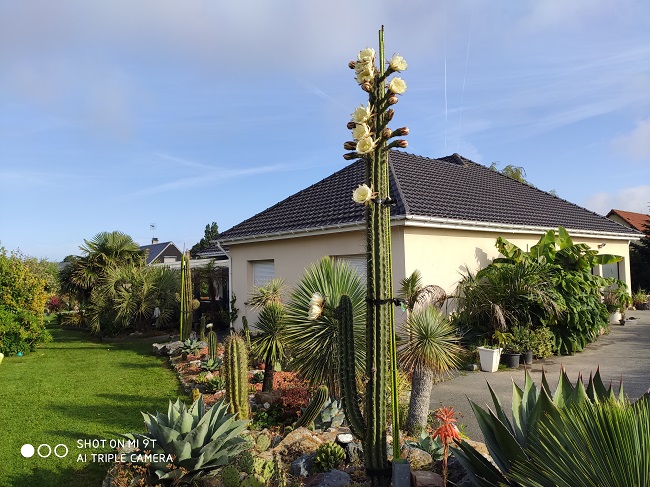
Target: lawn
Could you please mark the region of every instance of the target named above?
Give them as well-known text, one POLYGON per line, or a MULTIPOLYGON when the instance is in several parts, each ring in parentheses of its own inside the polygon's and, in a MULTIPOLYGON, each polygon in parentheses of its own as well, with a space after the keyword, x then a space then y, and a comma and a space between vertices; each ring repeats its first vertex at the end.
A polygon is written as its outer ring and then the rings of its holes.
POLYGON ((175 375, 162 359, 151 355, 151 340, 104 343, 95 340, 86 332, 49 328, 55 341, 44 345, 26 356, 5 358, 0 367, 0 429, 2 436, 0 443, 0 486, 81 487, 100 485, 110 465, 91 455, 111 452, 110 443, 122 439, 120 434, 145 430, 140 411, 166 411, 168 400, 176 398, 180 393, 179 383, 175 375), (48 444, 53 450, 48 458, 41 458, 37 452, 30 459, 21 456, 21 446, 30 443, 45 457, 48 452, 48 444), (80 448, 85 439, 93 442, 92 446, 80 448), (55 451, 64 458, 55 457, 55 451))

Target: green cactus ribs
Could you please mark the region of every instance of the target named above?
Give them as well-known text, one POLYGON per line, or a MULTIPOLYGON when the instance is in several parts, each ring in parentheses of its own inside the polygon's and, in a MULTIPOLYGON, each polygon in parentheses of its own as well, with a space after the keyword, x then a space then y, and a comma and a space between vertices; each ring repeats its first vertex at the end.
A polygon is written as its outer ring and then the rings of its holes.
POLYGON ((224 361, 226 384, 226 400, 230 402, 230 412, 238 413, 240 419, 248 419, 249 415, 248 388, 248 354, 244 340, 240 335, 232 334, 226 338, 225 347, 224 361))

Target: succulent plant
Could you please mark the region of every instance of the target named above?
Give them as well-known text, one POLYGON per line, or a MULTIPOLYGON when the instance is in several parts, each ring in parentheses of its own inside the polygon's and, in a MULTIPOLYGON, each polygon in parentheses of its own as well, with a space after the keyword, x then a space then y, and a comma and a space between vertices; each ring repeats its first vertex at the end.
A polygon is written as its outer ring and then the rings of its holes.
POLYGON ((238 469, 233 465, 228 465, 222 469, 220 474, 222 482, 224 485, 224 487, 239 487, 240 481, 240 473, 238 469))
POLYGON ((187 338, 182 344, 180 348, 181 352, 183 353, 195 355, 201 350, 201 345, 199 341, 195 339, 187 338))
POLYGON ((341 446, 333 442, 328 442, 319 446, 314 459, 314 463, 322 472, 327 472, 338 467, 346 458, 345 452, 341 446))
POLYGON ((311 425, 321 410, 325 402, 328 398, 328 388, 322 384, 314 394, 307 407, 303 412, 299 419, 294 423, 294 428, 311 425))
POLYGON ((515 464, 530 461, 526 449, 537 428, 549 418, 558 418, 559 411, 571 406, 589 403, 612 402, 624 403, 623 389, 621 384, 618 399, 614 394, 611 386, 606 390, 598 370, 590 377, 586 389, 580 376, 574 387, 563 368, 555 393, 552 395, 544 372, 539 392, 527 371, 523 390, 513 383, 512 422, 508 417, 493 389, 488 385, 494 404, 494 411, 490 410, 486 411, 470 400, 471 405, 484 437, 487 448, 494 462, 494 465, 486 460, 472 447, 465 442, 460 443, 450 449, 468 473, 474 485, 515 485, 510 476, 510 469, 515 464))
POLYGON ((248 356, 246 346, 242 337, 236 334, 231 334, 225 341, 224 367, 225 366, 224 376, 226 380, 226 398, 230 403, 230 412, 237 413, 240 419, 248 419, 250 410, 248 396, 248 356))
POLYGON ((217 334, 213 331, 209 331, 207 335, 208 349, 208 355, 209 359, 216 360, 218 359, 217 351, 218 339, 217 334))
POLYGON ((242 471, 248 474, 252 474, 254 471, 254 462, 255 458, 250 451, 244 451, 240 456, 238 461, 238 465, 241 470, 242 471))
POLYGON ((270 437, 264 434, 260 434, 257 438, 256 443, 256 449, 260 452, 262 452, 267 451, 271 444, 271 440, 270 437))
POLYGON ((240 487, 265 487, 267 484, 266 480, 262 476, 258 474, 249 475, 241 482, 240 487))
POLYGON ((343 424, 345 417, 341 401, 329 397, 314 420, 315 429, 319 429, 324 431, 330 428, 338 428, 343 424))
POLYGON ((214 376, 208 381, 207 381, 205 385, 207 390, 211 393, 213 393, 224 390, 226 386, 226 382, 224 378, 220 376, 214 376))
POLYGON ((273 462, 275 475, 275 482, 277 487, 287 487, 287 476, 281 460, 280 455, 274 454, 273 458, 273 462))
POLYGON ((144 434, 129 434, 124 436, 139 445, 150 445, 145 448, 153 455, 158 454, 159 461, 133 461, 133 463, 147 463, 151 471, 162 481, 180 483, 181 477, 185 483, 209 471, 228 464, 246 447, 246 441, 239 435, 247 427, 248 421, 236 420, 233 414, 228 413, 228 405, 222 400, 214 404, 207 412, 202 397, 188 407, 178 399, 175 403, 170 401, 167 414, 155 414, 143 413, 144 421, 149 432, 144 434))
POLYGON ((217 371, 221 369, 223 365, 223 361, 221 359, 217 358, 215 359, 209 359, 206 361, 202 362, 201 366, 202 370, 206 371, 213 372, 217 371))
POLYGON ((426 431, 422 431, 417 441, 405 441, 406 445, 412 448, 416 448, 430 454, 433 460, 439 460, 443 458, 444 450, 444 446, 439 437, 432 438, 426 431))
POLYGON ((263 459, 259 457, 255 457, 253 464, 253 473, 261 476, 264 480, 268 482, 272 478, 274 471, 274 466, 272 461, 268 461, 263 459))

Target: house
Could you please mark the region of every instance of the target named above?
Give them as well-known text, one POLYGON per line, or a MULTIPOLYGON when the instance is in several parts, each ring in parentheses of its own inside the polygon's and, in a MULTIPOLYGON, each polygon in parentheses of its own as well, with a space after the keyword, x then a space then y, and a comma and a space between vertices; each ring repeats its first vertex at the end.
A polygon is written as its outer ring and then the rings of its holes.
POLYGON ((163 264, 172 264, 176 262, 180 263, 182 256, 181 250, 172 242, 164 242, 160 243, 157 238, 153 237, 151 245, 140 246, 140 250, 145 251, 146 255, 146 265, 163 264))
MULTIPOLYGON (((641 237, 639 232, 550 194, 510 178, 456 154, 438 159, 429 158, 392 150, 389 157, 391 197, 397 202, 391 207, 394 286, 416 269, 421 270, 424 284, 437 284, 450 293, 465 270, 477 271, 499 255, 494 242, 501 235, 525 250, 535 243, 543 232, 564 225, 577 243, 585 243, 594 248, 607 247, 607 253, 624 256, 623 261, 615 265, 619 277, 629 283, 629 243, 641 237)), ((300 279, 305 267, 325 256, 349 262, 365 276, 365 240, 364 207, 351 201, 352 191, 364 181, 365 165, 361 159, 220 234, 215 249, 228 247, 231 266, 231 290, 238 296, 239 316, 247 316, 250 322, 255 319, 254 310, 244 303, 252 288, 275 276, 284 278, 290 287, 300 279)))
POLYGON ((643 233, 650 237, 650 215, 620 210, 613 209, 605 216, 629 228, 631 228, 643 233))

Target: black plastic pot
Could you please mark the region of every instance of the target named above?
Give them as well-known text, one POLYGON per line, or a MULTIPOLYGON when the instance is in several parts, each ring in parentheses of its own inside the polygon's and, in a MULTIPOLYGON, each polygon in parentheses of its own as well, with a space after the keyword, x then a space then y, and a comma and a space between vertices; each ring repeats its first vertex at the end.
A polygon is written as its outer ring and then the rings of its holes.
POLYGON ((520 363, 520 364, 524 364, 528 366, 532 365, 533 357, 533 352, 531 351, 526 351, 525 353, 521 354, 520 363))
POLYGON ((521 354, 509 353, 501 353, 501 361, 506 367, 511 368, 518 368, 520 360, 521 354))

